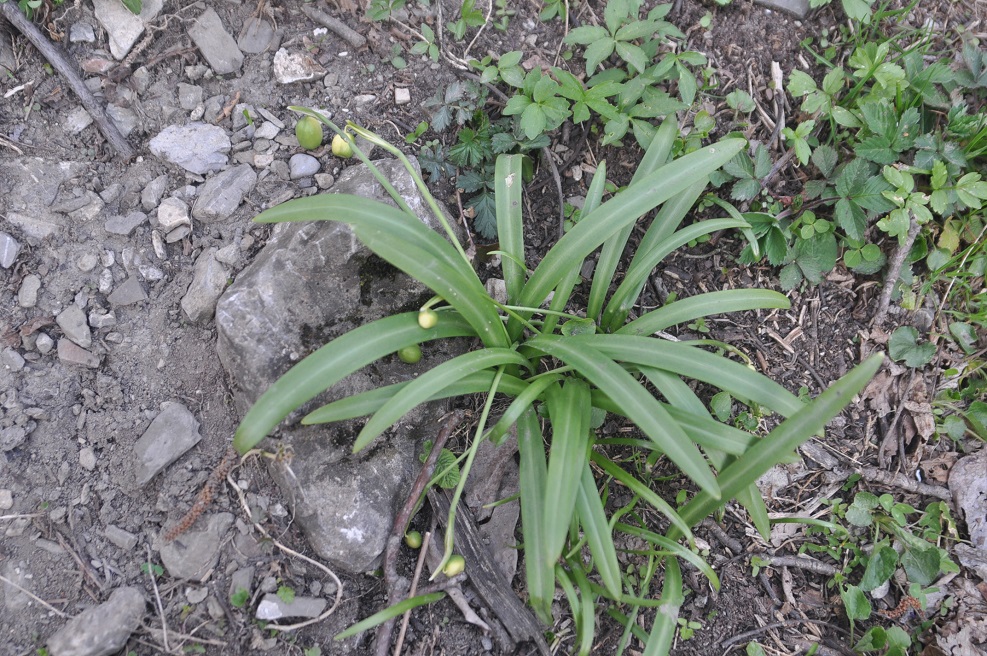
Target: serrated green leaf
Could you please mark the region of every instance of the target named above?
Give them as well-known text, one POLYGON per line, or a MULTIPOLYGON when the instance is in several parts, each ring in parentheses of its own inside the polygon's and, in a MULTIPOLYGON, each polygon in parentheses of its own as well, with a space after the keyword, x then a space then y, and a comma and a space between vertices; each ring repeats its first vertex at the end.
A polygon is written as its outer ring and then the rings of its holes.
POLYGON ((819 145, 813 152, 811 160, 813 164, 817 167, 824 177, 829 178, 835 168, 838 161, 838 155, 835 149, 828 145, 819 145))
POLYGON ((796 98, 806 95, 817 90, 817 86, 813 78, 806 73, 796 69, 790 73, 787 89, 792 96, 796 98))

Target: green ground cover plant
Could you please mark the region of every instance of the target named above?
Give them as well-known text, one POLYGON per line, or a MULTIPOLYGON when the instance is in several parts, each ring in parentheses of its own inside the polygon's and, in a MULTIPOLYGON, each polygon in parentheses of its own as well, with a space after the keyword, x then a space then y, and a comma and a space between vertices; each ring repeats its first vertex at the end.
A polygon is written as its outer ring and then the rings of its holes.
MULTIPOLYGON (((491 299, 421 178, 399 150, 367 130, 351 125, 344 131, 304 107, 292 109, 318 118, 349 141, 357 134, 404 161, 429 205, 445 226, 445 238, 427 228, 379 173, 375 173, 398 207, 347 195, 312 196, 273 208, 256 217, 261 222, 332 220, 348 223, 367 248, 433 290, 437 296, 418 312, 388 317, 357 328, 313 352, 276 382, 251 409, 236 432, 234 446, 242 454, 255 446, 292 412, 352 372, 410 346, 443 339, 470 338, 475 348, 409 380, 336 401, 311 412, 302 423, 315 424, 369 416, 352 449, 366 448, 413 407, 426 401, 478 393, 486 396, 472 439, 463 456, 449 519, 450 527, 479 444, 486 439, 500 445, 513 426, 517 432, 520 462, 520 497, 526 585, 530 605, 546 626, 553 626, 552 600, 559 585, 574 610, 579 654, 590 653, 600 608, 625 625, 625 640, 641 632, 637 616, 661 606, 645 639, 648 654, 666 654, 680 625, 677 615, 683 596, 679 558, 692 563, 717 586, 717 576, 696 550, 690 528, 734 498, 742 502, 763 534, 769 529, 766 507, 753 482, 833 418, 879 369, 883 356, 873 355, 808 404, 734 358, 729 345, 707 341, 673 342, 651 336, 662 330, 715 313, 789 306, 787 298, 775 292, 759 290, 718 291, 679 300, 630 320, 632 310, 648 276, 665 256, 697 236, 744 225, 742 218, 719 218, 680 227, 711 175, 745 146, 743 139, 728 139, 673 159, 677 122, 667 120, 658 128, 631 183, 604 203, 605 164, 594 177, 580 219, 531 271, 526 263, 521 208, 523 188, 522 157, 513 154, 496 159, 495 204, 507 304, 491 299), (772 431, 756 435, 716 421, 685 380, 699 380, 782 418, 772 431), (668 502, 624 464, 626 449, 671 462, 694 487, 668 502), (645 540, 647 564, 633 573, 621 568, 614 536, 618 532, 645 540), (584 308, 571 306, 584 259, 602 248, 584 308), (647 229, 617 287, 613 275, 632 230, 640 220, 647 229), (596 434, 606 412, 622 418, 640 431, 634 439, 596 434), (631 490, 634 500, 608 516, 606 500, 615 484, 631 490), (491 412, 496 397, 512 399, 498 418, 491 412), (661 592, 652 591, 661 570, 661 592)), ((361 631, 397 612, 391 608, 358 625, 361 631)), ((445 561, 453 555, 453 530, 445 532, 445 561)), ((435 596, 403 602, 402 609, 434 600, 435 596)), ((377 171, 353 143, 355 154, 377 171)))

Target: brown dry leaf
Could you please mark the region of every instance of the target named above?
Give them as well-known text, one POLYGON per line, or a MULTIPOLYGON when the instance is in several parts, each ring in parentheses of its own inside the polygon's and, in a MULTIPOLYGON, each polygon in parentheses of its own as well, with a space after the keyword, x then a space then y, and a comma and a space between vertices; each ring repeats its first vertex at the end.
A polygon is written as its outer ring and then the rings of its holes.
POLYGON ((880 417, 892 413, 892 401, 889 397, 889 394, 892 390, 891 382, 893 377, 888 370, 882 370, 874 377, 864 390, 861 396, 863 399, 869 401, 870 408, 880 417))

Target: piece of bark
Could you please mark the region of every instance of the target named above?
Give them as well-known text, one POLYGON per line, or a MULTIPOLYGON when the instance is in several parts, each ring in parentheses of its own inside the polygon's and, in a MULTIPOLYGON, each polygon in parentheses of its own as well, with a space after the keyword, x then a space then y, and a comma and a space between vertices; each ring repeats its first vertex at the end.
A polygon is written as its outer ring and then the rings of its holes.
POLYGON ((311 19, 323 25, 347 42, 351 47, 359 49, 366 45, 366 38, 351 28, 341 21, 313 7, 305 4, 301 5, 303 13, 311 19))
POLYGON ((9 1, 0 4, 0 14, 8 20, 42 55, 65 80, 73 91, 79 98, 83 106, 93 118, 98 128, 121 159, 127 161, 133 159, 136 153, 131 145, 107 116, 102 106, 85 85, 79 73, 77 64, 68 57, 61 48, 45 37, 31 21, 20 11, 15 2, 9 1))
MULTIPOLYGON (((518 644, 533 643, 541 654, 548 655, 550 651, 543 635, 544 629, 531 612, 519 599, 493 559, 481 536, 471 513, 466 505, 461 503, 457 509, 455 523, 455 550, 465 558, 470 583, 487 606, 507 630, 513 640, 518 644)), ((451 502, 448 490, 431 489, 427 494, 433 509, 441 524, 445 527, 451 502)))

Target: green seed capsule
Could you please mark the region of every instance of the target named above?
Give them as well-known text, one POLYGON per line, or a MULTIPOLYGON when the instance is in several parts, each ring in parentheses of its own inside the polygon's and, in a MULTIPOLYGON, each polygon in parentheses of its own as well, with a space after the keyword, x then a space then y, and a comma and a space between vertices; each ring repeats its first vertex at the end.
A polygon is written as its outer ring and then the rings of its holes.
POLYGON ((338 134, 337 134, 332 138, 331 147, 332 153, 336 156, 342 158, 349 158, 353 156, 353 150, 349 143, 345 138, 338 134))
POLYGON ((404 540, 407 546, 413 549, 417 549, 421 547, 423 541, 420 532, 416 531, 411 531, 406 534, 404 540))
POLYGON ((437 313, 430 309, 423 309, 419 311, 418 322, 421 328, 426 329, 430 329, 437 325, 439 318, 437 313))
POLYGON ((453 577, 461 573, 465 570, 466 564, 465 558, 461 555, 456 554, 452 555, 442 571, 448 577, 453 577))
POLYGON ((418 363, 422 357, 422 353, 420 347, 416 344, 398 350, 397 354, 401 361, 410 364, 418 363))

